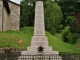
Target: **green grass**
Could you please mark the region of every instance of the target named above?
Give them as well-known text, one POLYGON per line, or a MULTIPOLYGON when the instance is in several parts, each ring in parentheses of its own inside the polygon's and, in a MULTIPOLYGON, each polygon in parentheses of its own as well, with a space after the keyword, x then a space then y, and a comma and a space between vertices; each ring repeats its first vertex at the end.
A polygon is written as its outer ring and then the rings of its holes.
POLYGON ((33 28, 31 27, 27 27, 25 28, 26 27, 23 28, 19 31, 12 31, 0 32, 0 47, 4 47, 9 46, 22 49, 27 49, 27 46, 31 46, 30 45, 31 38, 33 34, 33 28), (17 43, 22 39, 23 40, 22 44, 17 43))
MULTIPOLYGON (((33 35, 33 27, 23 27, 25 28, 21 28, 20 31, 12 31, 0 32, 0 47, 4 47, 9 46, 17 48, 24 50, 26 50, 29 45, 30 47, 31 42, 31 38, 33 35), (22 44, 17 43, 22 39, 23 40, 22 44)), ((57 38, 58 34, 57 35, 57 36, 56 35, 54 36, 47 32, 46 33, 47 38, 48 36, 49 45, 53 47, 53 51, 54 50, 61 52, 65 52, 76 53, 80 53, 80 49, 79 51, 74 45, 66 43, 63 42, 60 37, 58 37, 57 38)), ((60 36, 60 33, 59 35, 60 36)))
POLYGON ((65 43, 58 37, 54 36, 47 32, 46 31, 47 38, 48 36, 49 45, 53 47, 53 50, 61 52, 65 52, 74 53, 80 53, 80 50, 75 47, 75 46, 71 44, 65 43))

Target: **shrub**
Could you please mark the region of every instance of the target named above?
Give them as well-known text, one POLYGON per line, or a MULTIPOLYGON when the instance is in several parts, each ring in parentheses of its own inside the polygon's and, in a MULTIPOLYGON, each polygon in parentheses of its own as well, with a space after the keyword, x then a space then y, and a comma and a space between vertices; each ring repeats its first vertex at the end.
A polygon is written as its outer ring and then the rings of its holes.
POLYGON ((66 37, 70 31, 70 27, 68 26, 67 26, 62 30, 61 34, 62 32, 62 38, 64 42, 67 42, 67 37, 66 37))
POLYGON ((73 44, 76 43, 79 37, 79 34, 77 33, 71 33, 70 28, 69 26, 65 27, 64 31, 63 29, 62 31, 62 35, 63 41, 69 43, 73 44))

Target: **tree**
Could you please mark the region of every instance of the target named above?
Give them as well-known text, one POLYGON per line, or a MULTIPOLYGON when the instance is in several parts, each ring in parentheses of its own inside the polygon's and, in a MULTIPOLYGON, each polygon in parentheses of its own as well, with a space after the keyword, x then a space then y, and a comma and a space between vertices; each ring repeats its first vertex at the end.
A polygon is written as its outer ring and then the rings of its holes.
POLYGON ((78 10, 76 9, 77 7, 77 0, 60 0, 59 2, 59 6, 60 5, 62 10, 63 18, 61 23, 63 24, 63 29, 66 25, 67 27, 68 22, 66 22, 67 18, 70 16, 75 16, 78 10))
MULTIPOLYGON (((20 20, 21 21, 20 25, 21 27, 28 26, 33 26, 34 24, 34 17, 35 13, 34 15, 35 9, 34 11, 35 6, 35 2, 38 0, 22 0, 20 4, 22 8, 22 12, 20 20)), ((46 0, 41 0, 45 3, 46 0)))
POLYGON ((34 16, 34 4, 33 0, 22 0, 20 4, 22 8, 21 21, 20 19, 21 23, 21 27, 26 26, 33 26, 34 16))
POLYGON ((66 26, 62 31, 62 37, 64 42, 73 44, 77 42, 79 38, 79 34, 77 33, 72 33, 70 30, 70 26, 66 26))
POLYGON ((55 32, 59 32, 60 28, 61 30, 61 25, 60 25, 62 18, 62 14, 60 6, 59 7, 57 3, 50 0, 47 0, 45 3, 46 7, 45 8, 45 22, 46 30, 52 33, 53 35, 55 32))
POLYGON ((71 26, 74 21, 76 20, 75 16, 67 16, 67 17, 66 21, 67 25, 71 26))
POLYGON ((72 33, 73 32, 80 33, 80 12, 78 13, 77 14, 75 18, 75 21, 70 25, 72 33))

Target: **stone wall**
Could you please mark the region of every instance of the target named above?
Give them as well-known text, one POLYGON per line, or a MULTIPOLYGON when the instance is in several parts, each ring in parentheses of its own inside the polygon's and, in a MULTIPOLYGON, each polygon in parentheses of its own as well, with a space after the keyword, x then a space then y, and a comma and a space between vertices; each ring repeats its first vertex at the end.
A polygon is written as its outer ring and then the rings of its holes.
POLYGON ((13 30, 19 30, 20 26, 20 6, 17 4, 13 2, 9 1, 8 2, 10 10, 10 14, 8 13, 7 12, 6 8, 5 7, 7 6, 3 6, 3 2, 4 1, 0 0, 0 31, 13 30))
POLYGON ((8 27, 9 25, 8 29, 11 30, 19 30, 20 24, 20 6, 17 5, 10 2, 8 2, 9 4, 10 10, 11 12, 9 16, 8 27))
POLYGON ((4 16, 3 21, 3 31, 6 31, 8 27, 8 21, 9 13, 8 15, 7 11, 5 7, 3 9, 4 13, 3 11, 3 18, 4 16))
POLYGON ((3 6, 3 2, 0 0, 0 31, 2 31, 2 14, 3 6))

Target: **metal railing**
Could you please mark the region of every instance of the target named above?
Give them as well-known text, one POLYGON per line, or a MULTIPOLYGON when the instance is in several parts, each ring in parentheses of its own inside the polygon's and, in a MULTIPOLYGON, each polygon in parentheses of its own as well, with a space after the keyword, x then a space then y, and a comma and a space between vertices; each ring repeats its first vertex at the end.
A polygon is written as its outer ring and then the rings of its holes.
POLYGON ((80 60, 80 54, 75 53, 77 54, 73 53, 60 53, 59 55, 53 54, 55 55, 51 54, 53 55, 21 55, 20 53, 16 53, 10 54, 12 53, 8 54, 0 54, 0 60, 80 60))

